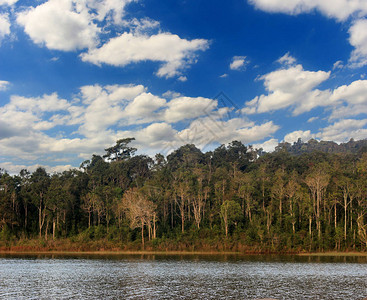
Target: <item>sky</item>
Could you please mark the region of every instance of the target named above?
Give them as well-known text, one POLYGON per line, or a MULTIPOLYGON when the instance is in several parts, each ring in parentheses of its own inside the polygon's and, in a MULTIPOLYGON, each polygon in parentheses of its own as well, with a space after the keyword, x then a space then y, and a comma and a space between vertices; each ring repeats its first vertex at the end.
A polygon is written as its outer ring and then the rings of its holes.
POLYGON ((158 0, 0 0, 0 167, 14 174, 25 168, 33 172, 39 165, 51 172, 59 172, 76 167, 94 154, 101 155, 120 138, 135 137, 132 146, 137 147, 139 154, 153 155, 159 153, 166 155, 184 144, 194 144, 204 152, 235 140, 271 152, 280 141, 293 142, 300 138, 304 141, 311 139, 334 141, 339 143, 367 138, 367 1, 363 0, 158 0))

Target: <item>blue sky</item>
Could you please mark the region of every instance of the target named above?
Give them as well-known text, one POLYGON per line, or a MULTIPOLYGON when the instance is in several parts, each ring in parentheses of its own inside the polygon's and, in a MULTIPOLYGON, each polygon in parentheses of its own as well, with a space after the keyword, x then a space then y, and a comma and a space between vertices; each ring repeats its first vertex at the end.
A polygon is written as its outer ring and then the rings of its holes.
POLYGON ((363 0, 233 0, 225 1, 175 0, 56 0, 42 1, 0 0, 0 167, 14 174, 25 168, 33 170, 40 164, 52 172, 79 166, 81 162, 95 154, 101 154, 119 138, 136 137, 134 144, 141 153, 152 155, 159 152, 165 154, 187 143, 194 143, 204 151, 235 140, 271 151, 281 141, 293 142, 300 137, 306 141, 312 138, 345 142, 351 139, 367 139, 367 3, 363 0))

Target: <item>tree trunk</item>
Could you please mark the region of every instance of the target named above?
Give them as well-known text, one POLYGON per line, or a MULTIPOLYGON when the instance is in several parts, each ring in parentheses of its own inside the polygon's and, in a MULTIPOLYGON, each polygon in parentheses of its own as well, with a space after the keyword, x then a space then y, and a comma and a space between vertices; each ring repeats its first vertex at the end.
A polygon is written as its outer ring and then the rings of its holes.
POLYGON ((46 224, 45 237, 46 242, 48 239, 48 234, 49 220, 47 220, 46 224))
POLYGON ((55 236, 56 224, 55 219, 53 219, 53 240, 55 240, 55 236))
POLYGON ((154 212, 153 219, 153 239, 157 238, 156 237, 156 215, 154 212))
POLYGON ((334 204, 334 227, 336 230, 337 226, 337 202, 335 197, 334 204))
POLYGON ((345 192, 344 195, 344 239, 346 242, 347 236, 347 209, 348 205, 347 202, 348 196, 345 192))
POLYGON ((25 222, 24 220, 25 227, 25 231, 27 229, 27 225, 28 213, 28 206, 26 202, 24 206, 25 212, 25 222))
POLYGON ((40 198, 39 211, 39 236, 41 239, 42 235, 42 225, 43 227, 42 220, 42 201, 40 198))

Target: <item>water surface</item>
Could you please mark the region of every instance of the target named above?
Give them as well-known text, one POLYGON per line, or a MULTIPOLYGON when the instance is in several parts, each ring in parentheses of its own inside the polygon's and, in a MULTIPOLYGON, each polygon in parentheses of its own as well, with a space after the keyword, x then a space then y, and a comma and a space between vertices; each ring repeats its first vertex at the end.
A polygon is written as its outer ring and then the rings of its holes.
POLYGON ((166 256, 162 255, 126 256, 56 256, 40 255, 36 256, 2 255, 0 259, 0 299, 251 299, 264 298, 287 299, 362 299, 367 296, 367 257, 304 257, 260 256, 166 256))

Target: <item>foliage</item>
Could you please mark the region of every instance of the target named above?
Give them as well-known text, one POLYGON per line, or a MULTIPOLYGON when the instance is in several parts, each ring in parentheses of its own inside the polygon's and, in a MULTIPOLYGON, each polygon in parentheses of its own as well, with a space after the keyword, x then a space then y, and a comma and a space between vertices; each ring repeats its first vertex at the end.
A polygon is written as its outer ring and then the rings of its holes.
POLYGON ((293 145, 280 143, 275 152, 266 154, 236 140, 204 154, 194 145, 182 146, 166 157, 158 153, 153 159, 144 155, 134 155, 136 150, 128 145, 134 138, 117 140, 116 145, 107 149, 104 156, 93 155, 91 159, 83 162, 79 170, 73 170, 49 175, 42 167, 31 173, 23 169, 19 175, 10 175, 4 170, 0 170, 0 245, 16 244, 25 245, 28 239, 38 239, 37 246, 57 247, 59 240, 79 249, 99 249, 107 245, 121 249, 138 249, 143 245, 146 249, 175 250, 209 250, 269 251, 367 250, 367 155, 364 150, 366 141, 352 141, 339 145, 332 142, 319 142, 314 140, 304 143, 300 140, 293 145))

